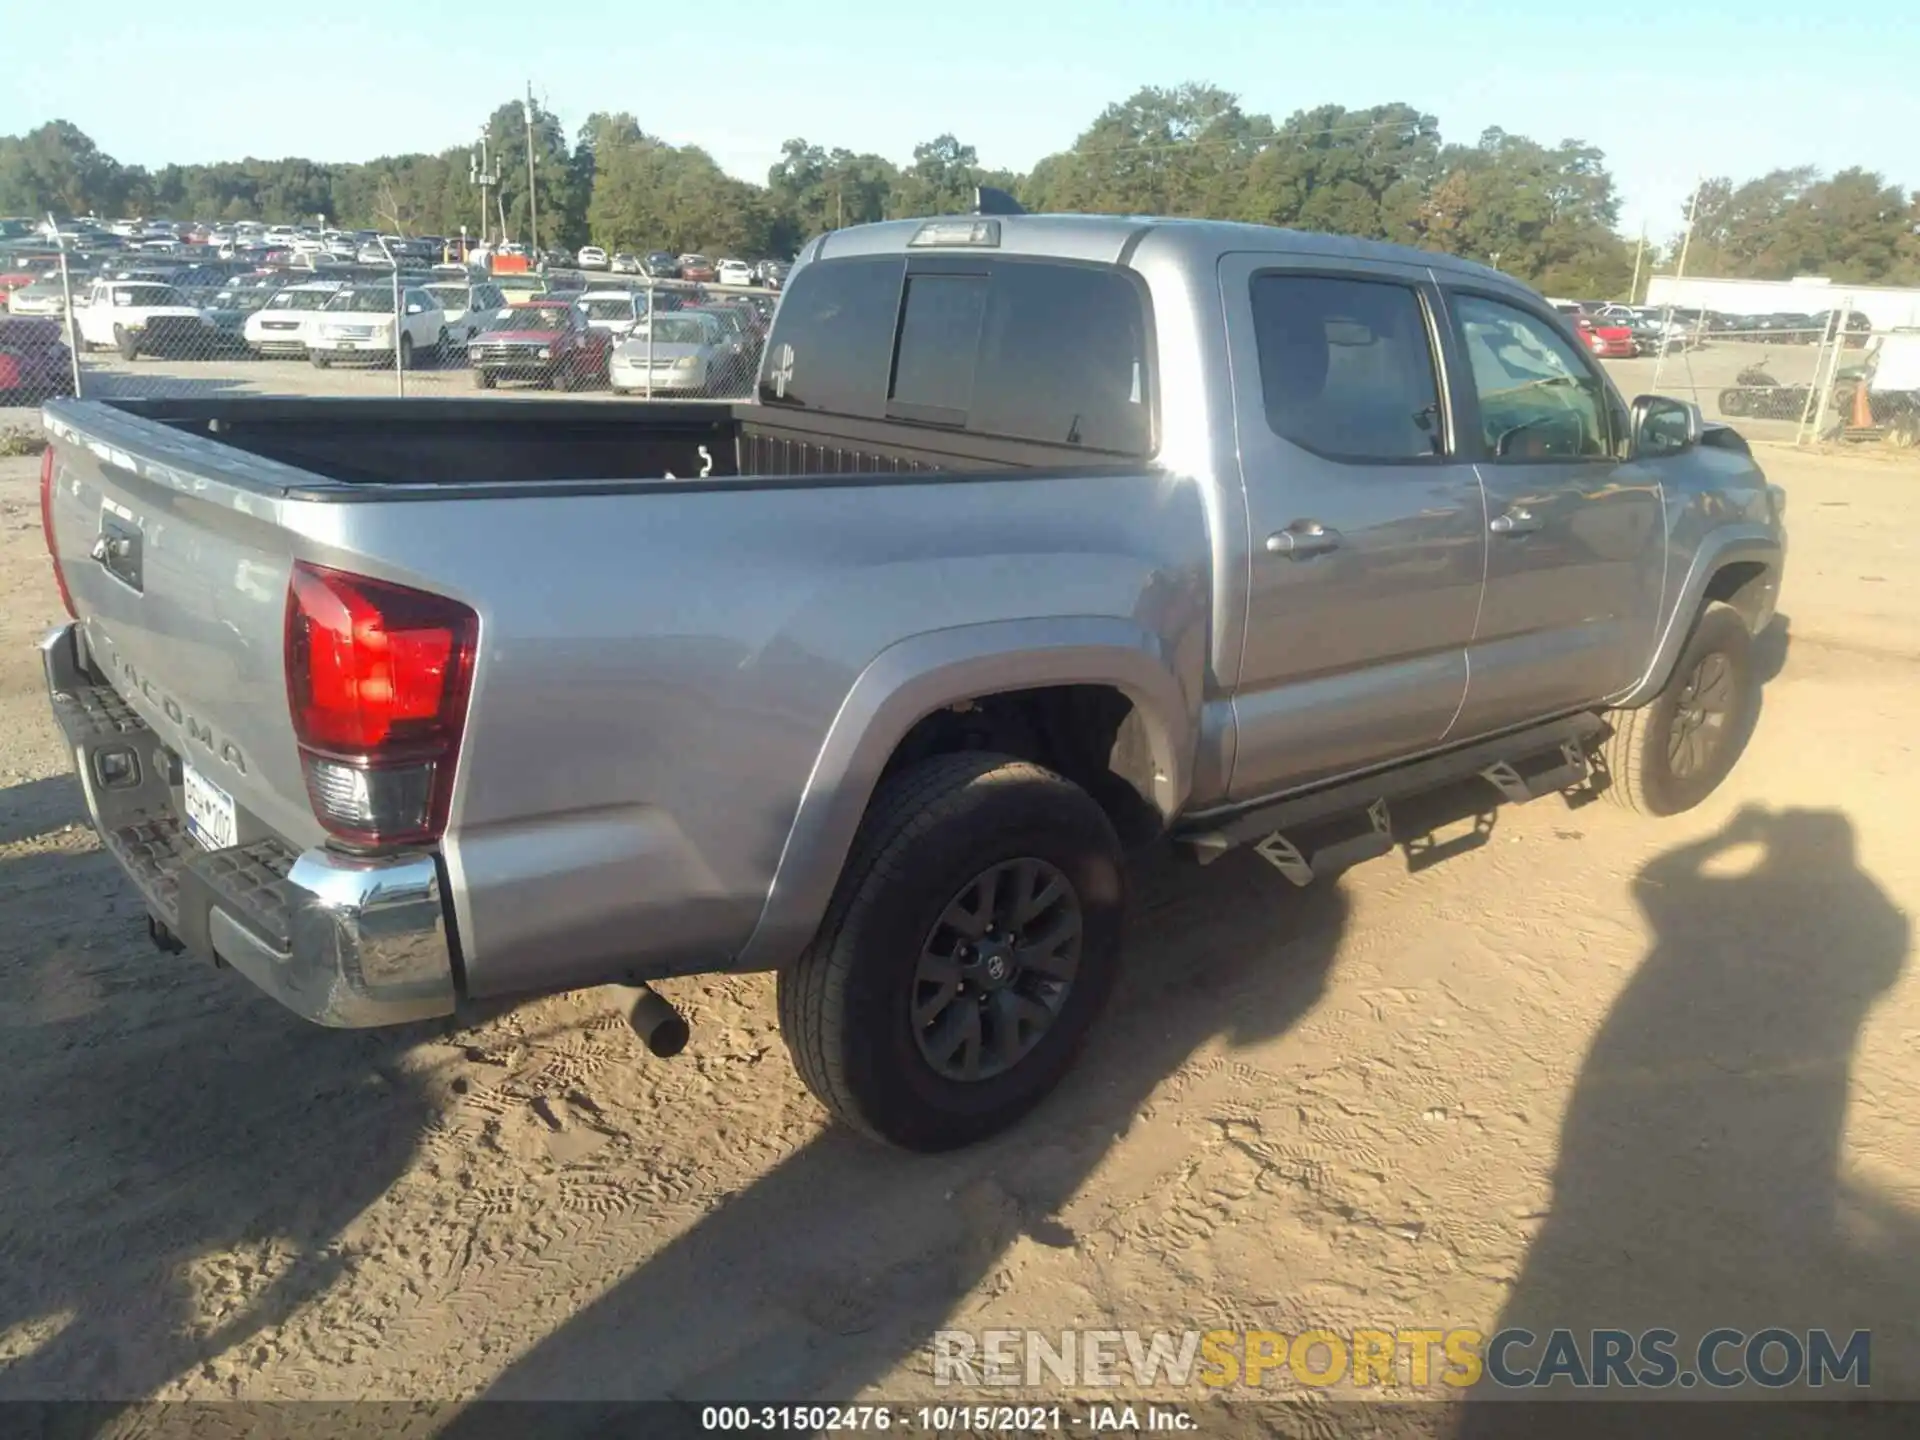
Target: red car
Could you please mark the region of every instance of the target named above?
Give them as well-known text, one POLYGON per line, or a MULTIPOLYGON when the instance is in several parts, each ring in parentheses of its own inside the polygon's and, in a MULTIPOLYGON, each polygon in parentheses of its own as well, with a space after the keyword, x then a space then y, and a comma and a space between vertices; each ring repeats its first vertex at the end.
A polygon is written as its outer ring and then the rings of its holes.
POLYGON ((607 382, 613 342, 609 332, 589 327, 585 311, 575 304, 551 300, 538 300, 507 306, 470 342, 468 351, 475 388, 491 389, 502 379, 531 379, 553 388, 578 389, 607 382))
POLYGON ((1578 306, 1562 305, 1555 308, 1569 320, 1584 347, 1599 358, 1632 358, 1638 354, 1638 344, 1630 328, 1616 322, 1590 319, 1578 306))

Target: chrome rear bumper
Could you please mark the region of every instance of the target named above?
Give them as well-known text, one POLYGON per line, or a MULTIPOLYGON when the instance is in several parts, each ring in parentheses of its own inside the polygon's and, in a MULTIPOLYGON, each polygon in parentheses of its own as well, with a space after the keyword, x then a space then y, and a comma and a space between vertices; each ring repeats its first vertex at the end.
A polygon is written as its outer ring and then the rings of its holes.
POLYGON ((365 1029, 452 1013, 457 992, 439 863, 431 853, 359 858, 318 847, 300 852, 270 837, 211 852, 190 837, 178 816, 176 758, 112 687, 96 681, 82 668, 74 624, 50 632, 40 644, 54 716, 70 746, 93 827, 143 895, 155 920, 191 949, 231 966, 292 1011, 323 1026, 365 1029))

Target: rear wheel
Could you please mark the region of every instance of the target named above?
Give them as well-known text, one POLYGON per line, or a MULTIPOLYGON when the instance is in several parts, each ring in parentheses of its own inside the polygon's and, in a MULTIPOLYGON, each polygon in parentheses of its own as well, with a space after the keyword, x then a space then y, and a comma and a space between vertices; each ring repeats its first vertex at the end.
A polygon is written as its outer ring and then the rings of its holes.
POLYGON ((1106 815, 1085 791, 1039 766, 997 755, 973 752, 934 758, 895 775, 874 798, 821 930, 805 954, 777 979, 781 1031, 802 1079, 836 1118, 882 1141, 915 1151, 939 1151, 974 1143, 1011 1125, 1041 1101, 1067 1073, 1117 977, 1124 888, 1120 843, 1106 815))
POLYGON ((1618 803, 1641 814, 1667 817, 1696 807, 1720 785, 1739 757, 1753 721, 1756 692, 1751 659, 1752 638, 1740 614, 1725 604, 1711 603, 1702 612, 1663 691, 1644 708, 1617 712, 1609 718, 1614 729, 1601 749, 1610 783, 1605 792, 1618 803))

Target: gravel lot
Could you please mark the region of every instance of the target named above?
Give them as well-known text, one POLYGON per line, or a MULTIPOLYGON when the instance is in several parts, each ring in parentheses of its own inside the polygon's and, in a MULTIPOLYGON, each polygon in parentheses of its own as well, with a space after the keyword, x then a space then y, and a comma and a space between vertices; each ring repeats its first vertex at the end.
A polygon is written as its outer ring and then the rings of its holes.
POLYGON ((1128 978, 1089 1056, 1060 1094, 1016 1134, 958 1157, 907 1159, 828 1131, 786 1064, 763 977, 666 986, 694 1020, 693 1047, 670 1063, 647 1058, 599 994, 541 1001, 472 1024, 353 1034, 303 1027, 233 976, 150 948, 137 899, 86 829, 30 647, 59 611, 42 550, 31 460, 0 461, 0 1150, 0 1398, 815 1396, 932 1395, 924 1345, 935 1326, 1421 1326, 1533 1324, 1872 1328, 1874 1392, 1919 1397, 1920 995, 1909 916, 1919 904, 1920 468, 1874 455, 1822 456, 1768 449, 1768 469, 1789 489, 1792 550, 1757 735, 1726 789, 1699 813, 1661 823, 1550 800, 1502 814, 1487 843, 1418 873, 1382 860, 1317 891, 1293 892, 1251 857, 1144 877, 1128 978))

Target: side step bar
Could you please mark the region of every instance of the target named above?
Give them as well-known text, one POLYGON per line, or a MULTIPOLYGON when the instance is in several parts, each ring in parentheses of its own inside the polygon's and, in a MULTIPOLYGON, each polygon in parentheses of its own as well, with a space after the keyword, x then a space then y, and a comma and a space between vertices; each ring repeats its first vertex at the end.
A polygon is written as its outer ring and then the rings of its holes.
POLYGON ((1544 795, 1569 791, 1587 782, 1594 772, 1590 753, 1609 727, 1597 714, 1583 714, 1529 728, 1407 764, 1220 816, 1203 818, 1172 837, 1203 865, 1246 843, 1297 886, 1390 852, 1395 848, 1390 806, 1479 776, 1508 804, 1521 804, 1544 795))

